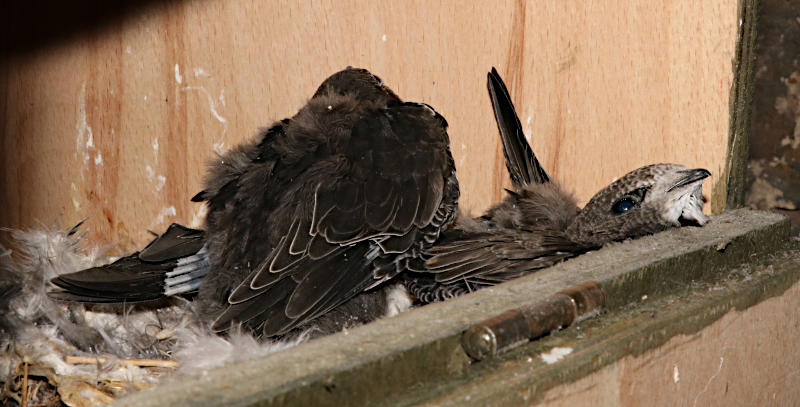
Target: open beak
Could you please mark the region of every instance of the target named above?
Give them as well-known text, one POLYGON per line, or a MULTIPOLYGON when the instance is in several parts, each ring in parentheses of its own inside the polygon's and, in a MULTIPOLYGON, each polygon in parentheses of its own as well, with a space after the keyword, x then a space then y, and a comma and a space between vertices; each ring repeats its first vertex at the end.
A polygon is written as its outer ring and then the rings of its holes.
POLYGON ((700 168, 696 169, 692 169, 681 171, 682 177, 672 186, 668 190, 668 192, 673 190, 684 186, 689 185, 697 181, 702 180, 710 176, 711 174, 708 170, 700 168))
POLYGON ((703 212, 704 201, 701 188, 702 180, 710 176, 710 172, 704 169, 692 169, 688 170, 680 171, 680 177, 676 182, 668 191, 672 191, 677 189, 676 193, 682 195, 686 194, 683 208, 679 220, 682 225, 694 225, 701 226, 705 224, 710 220, 703 212), (679 189, 688 186, 694 186, 690 189, 679 189))

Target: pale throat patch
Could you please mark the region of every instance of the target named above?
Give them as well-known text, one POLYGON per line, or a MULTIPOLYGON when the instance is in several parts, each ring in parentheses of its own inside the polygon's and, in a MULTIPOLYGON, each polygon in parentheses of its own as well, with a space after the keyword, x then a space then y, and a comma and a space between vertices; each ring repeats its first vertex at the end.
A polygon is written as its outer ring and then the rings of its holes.
POLYGON ((709 219, 703 212, 703 207, 704 203, 702 199, 702 180, 698 180, 687 188, 682 188, 683 193, 670 200, 670 202, 663 211, 662 216, 667 220, 677 225, 680 225, 680 219, 688 220, 697 222, 701 226, 706 224, 709 219))

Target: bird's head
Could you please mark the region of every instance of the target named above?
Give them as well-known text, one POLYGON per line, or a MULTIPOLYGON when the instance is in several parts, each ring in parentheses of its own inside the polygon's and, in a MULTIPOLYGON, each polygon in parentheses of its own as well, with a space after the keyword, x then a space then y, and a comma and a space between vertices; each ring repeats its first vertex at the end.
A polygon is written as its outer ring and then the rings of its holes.
POLYGON ((325 80, 318 88, 313 97, 332 94, 346 95, 350 95, 354 96, 356 100, 370 100, 387 104, 391 102, 400 102, 400 98, 390 89, 384 85, 381 79, 366 69, 359 68, 347 67, 347 68, 332 75, 325 80))
POLYGON ((567 230, 569 238, 578 243, 593 246, 601 246, 608 242, 650 234, 672 227, 678 227, 684 224, 704 225, 709 219, 702 211, 704 201, 702 195, 702 184, 704 179, 711 175, 709 171, 702 169, 691 169, 675 164, 656 164, 643 167, 630 172, 597 193, 579 213, 567 230))

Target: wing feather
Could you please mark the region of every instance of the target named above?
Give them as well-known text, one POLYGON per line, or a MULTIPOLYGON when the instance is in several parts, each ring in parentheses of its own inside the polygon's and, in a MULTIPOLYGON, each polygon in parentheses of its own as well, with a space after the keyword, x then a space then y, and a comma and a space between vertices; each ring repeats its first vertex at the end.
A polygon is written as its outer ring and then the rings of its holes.
POLYGON ((463 280, 480 284, 497 283, 544 268, 581 253, 582 249, 562 236, 549 236, 545 238, 540 234, 506 230, 496 230, 489 232, 461 233, 456 239, 435 245, 425 251, 428 258, 423 271, 434 274, 435 280, 440 283, 447 284, 463 280))
POLYGON ((543 183, 550 182, 550 178, 540 164, 527 141, 509 93, 502 79, 493 67, 488 76, 487 85, 501 138, 507 166, 512 182, 517 189, 521 188, 532 183, 543 183))
MULTIPOLYGON (((320 155, 308 170, 293 169, 293 182, 298 188, 287 190, 290 195, 275 198, 292 210, 289 220, 278 207, 271 216, 277 237, 275 247, 258 263, 263 265, 253 271, 230 293, 229 306, 214 324, 214 329, 223 330, 237 322, 247 327, 262 329, 265 336, 283 334, 329 311, 375 283, 376 272, 371 263, 377 256, 397 256, 420 242, 423 229, 440 228, 452 216, 442 211, 454 211, 458 191, 447 196, 452 202, 444 203, 446 179, 454 173, 447 143, 446 122, 422 105, 400 104, 371 112, 354 125, 348 138, 332 141, 327 155, 320 155), (330 168, 327 173, 314 168, 330 168)), ((286 135, 292 135, 292 126, 285 126, 286 135)), ((381 279, 393 277, 396 271, 388 275, 381 274, 381 279)), ((277 162, 274 167, 278 174, 282 168, 277 162)))

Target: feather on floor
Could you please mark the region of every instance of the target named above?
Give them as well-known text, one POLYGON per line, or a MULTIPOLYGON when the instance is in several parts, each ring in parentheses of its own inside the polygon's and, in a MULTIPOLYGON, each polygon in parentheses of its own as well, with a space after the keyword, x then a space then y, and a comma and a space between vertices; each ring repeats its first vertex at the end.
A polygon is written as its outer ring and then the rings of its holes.
POLYGON ((26 231, 3 229, 6 246, 0 245, 0 405, 22 405, 22 399, 28 399, 28 405, 52 405, 87 406, 108 404, 121 395, 151 386, 164 378, 178 374, 198 375, 214 367, 260 356, 293 346, 308 339, 309 335, 300 335, 287 342, 259 342, 247 333, 234 332, 224 338, 217 336, 196 320, 191 301, 178 297, 157 303, 128 305, 89 305, 56 303, 47 297, 50 278, 112 261, 103 247, 87 248, 81 245, 80 224, 68 230, 31 229, 26 231))

